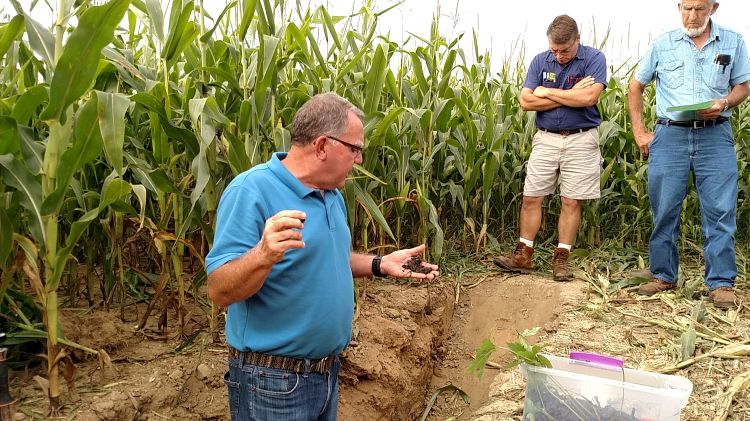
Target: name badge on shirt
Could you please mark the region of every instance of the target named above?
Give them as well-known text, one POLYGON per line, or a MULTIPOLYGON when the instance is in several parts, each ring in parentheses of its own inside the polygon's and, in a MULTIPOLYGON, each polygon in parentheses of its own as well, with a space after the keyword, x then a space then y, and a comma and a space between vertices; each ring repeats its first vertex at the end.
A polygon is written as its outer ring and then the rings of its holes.
POLYGON ((543 81, 547 83, 555 83, 556 81, 556 74, 553 72, 545 72, 547 71, 543 72, 543 81))

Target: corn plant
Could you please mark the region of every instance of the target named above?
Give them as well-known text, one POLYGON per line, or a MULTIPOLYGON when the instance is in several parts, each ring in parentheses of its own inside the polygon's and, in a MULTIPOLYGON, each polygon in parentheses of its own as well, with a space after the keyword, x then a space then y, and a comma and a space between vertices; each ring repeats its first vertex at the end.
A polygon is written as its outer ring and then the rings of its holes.
MULTIPOLYGON (((216 17, 205 11, 203 0, 171 0, 166 10, 159 0, 111 0, 97 7, 88 2, 61 1, 52 24, 35 21, 13 2, 17 14, 0 26, 0 193, 0 309, 12 315, 11 340, 46 340, 52 410, 60 407, 57 366, 66 360, 64 347, 75 347, 58 327, 57 309, 62 301, 76 303, 83 285, 88 306, 119 307, 123 318, 127 301, 145 302, 136 328, 155 329, 168 336, 168 323, 175 323, 174 336, 186 336, 193 302, 205 303, 203 257, 211 245, 218 199, 230 178, 290 147, 289 125, 297 109, 313 94, 335 90, 366 112, 364 162, 356 167, 343 191, 356 250, 376 250, 428 241, 431 260, 441 261, 447 244, 455 244, 457 254, 478 253, 516 237, 525 170, 535 129, 532 113, 522 111, 517 101, 525 75, 523 44, 509 54, 499 71, 491 70, 490 52, 482 51, 473 32, 470 52, 460 47, 462 36, 450 40, 441 35, 436 16, 427 36, 413 34, 401 44, 378 32, 378 20, 392 9, 378 10, 367 0, 350 16, 332 16, 327 9, 273 0, 240 0, 227 3, 216 17)), ((635 147, 626 108, 627 83, 633 69, 611 64, 611 77, 598 105, 604 121, 598 131, 604 164, 600 182, 602 198, 585 205, 578 246, 594 247, 609 244, 645 246, 651 229, 646 177, 649 165, 635 147)), ((738 244, 746 246, 750 217, 749 160, 750 112, 745 104, 733 110, 740 180, 738 204, 738 244)), ((684 204, 682 241, 696 248, 701 240, 697 196, 690 194, 684 204)), ((556 194, 546 202, 540 242, 553 240, 560 201, 556 194)), ((210 331, 218 339, 219 309, 206 302, 210 331)), ((654 124, 654 92, 650 87, 645 96, 646 123, 654 124)))
POLYGON ((24 267, 43 309, 44 323, 47 330, 47 361, 51 412, 56 413, 60 406, 58 363, 66 356, 59 347, 58 316, 58 287, 72 250, 85 229, 105 208, 132 190, 133 186, 121 179, 122 171, 114 172, 99 192, 99 205, 85 212, 73 212, 74 217, 65 221, 60 220, 71 184, 85 164, 93 160, 104 150, 108 160, 118 169, 117 158, 121 158, 122 128, 124 124, 119 113, 115 94, 107 93, 96 94, 89 88, 96 78, 101 50, 112 41, 115 29, 129 5, 129 0, 115 0, 102 6, 80 7, 77 11, 78 25, 65 40, 70 9, 60 8, 54 34, 46 30, 27 15, 23 16, 32 49, 44 52, 48 67, 43 75, 48 77, 48 88, 37 92, 33 100, 24 100, 29 92, 19 79, 14 90, 17 95, 9 116, 17 115, 16 129, 20 134, 22 125, 30 124, 31 137, 15 136, 14 141, 0 158, 3 181, 15 191, 13 195, 27 211, 26 229, 35 248, 26 250, 24 267))

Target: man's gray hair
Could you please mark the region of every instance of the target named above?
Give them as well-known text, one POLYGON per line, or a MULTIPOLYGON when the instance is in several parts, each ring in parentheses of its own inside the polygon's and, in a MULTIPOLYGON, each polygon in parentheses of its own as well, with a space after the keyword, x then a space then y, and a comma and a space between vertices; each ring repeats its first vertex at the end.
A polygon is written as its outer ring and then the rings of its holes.
POLYGON ((300 145, 305 145, 322 135, 338 136, 347 129, 349 112, 354 113, 364 124, 364 113, 349 101, 335 93, 329 92, 315 95, 302 105, 294 116, 291 126, 291 142, 300 145))
MULTIPOLYGON (((709 6, 713 6, 717 1, 718 0, 708 0, 708 4, 709 6)), ((681 6, 683 1, 681 0, 678 1, 678 6, 681 6)))
POLYGON ((561 15, 556 17, 548 27, 546 35, 547 35, 550 41, 556 44, 564 44, 573 40, 580 35, 576 21, 571 17, 567 15, 561 15))

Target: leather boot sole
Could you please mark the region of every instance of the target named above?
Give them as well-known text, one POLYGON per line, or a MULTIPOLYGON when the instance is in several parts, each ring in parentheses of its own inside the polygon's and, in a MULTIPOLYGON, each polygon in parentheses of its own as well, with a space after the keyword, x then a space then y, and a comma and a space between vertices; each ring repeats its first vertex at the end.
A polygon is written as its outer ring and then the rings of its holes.
POLYGON ((572 276, 568 275, 553 275, 553 280, 559 282, 567 282, 572 280, 572 276))
POLYGON ((534 270, 530 268, 523 268, 511 266, 499 259, 493 259, 494 264, 504 270, 515 273, 529 274, 534 270))
POLYGON ((719 301, 719 302, 711 300, 715 307, 722 309, 734 309, 739 308, 737 304, 733 302, 729 302, 719 301))
MULTIPOLYGON (((674 286, 666 288, 664 288, 656 290, 647 289, 645 290, 640 288, 635 292, 639 295, 646 296, 652 296, 658 293, 662 292, 675 290, 677 287, 675 284, 674 286)), ((649 284, 645 284, 643 285, 647 285, 649 284)))

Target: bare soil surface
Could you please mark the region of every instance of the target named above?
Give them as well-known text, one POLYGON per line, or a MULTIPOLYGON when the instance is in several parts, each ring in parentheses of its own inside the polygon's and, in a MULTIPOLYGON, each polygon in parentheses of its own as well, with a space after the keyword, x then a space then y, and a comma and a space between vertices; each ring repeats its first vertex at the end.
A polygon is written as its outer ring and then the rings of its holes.
MULTIPOLYGON (((430 412, 427 420, 476 419, 489 412, 492 419, 518 419, 523 390, 517 379, 503 379, 500 383, 517 385, 505 414, 485 407, 497 399, 490 396, 507 373, 487 367, 481 379, 467 372, 474 350, 487 338, 499 347, 515 339, 518 331, 538 325, 553 332, 556 318, 574 303, 583 299, 584 281, 557 283, 547 277, 535 275, 512 276, 494 272, 478 277, 463 277, 461 289, 456 287, 456 280, 448 277, 429 283, 372 280, 359 282, 360 297, 351 345, 342 356, 339 420, 419 420, 435 389, 451 384, 466 392, 472 401, 469 405, 450 393, 440 394, 430 412)), ((75 388, 61 379, 65 405, 59 420, 228 420, 226 390, 222 380, 226 367, 227 353, 219 336, 219 343, 212 342, 205 311, 195 306, 187 319, 183 339, 177 339, 176 316, 171 310, 166 313, 169 323, 164 331, 159 329, 159 317, 153 316, 144 330, 134 331, 144 307, 129 306, 125 310, 125 323, 119 309, 86 312, 67 310, 61 315, 67 339, 90 348, 107 350, 113 367, 102 369, 96 358, 82 351, 69 348, 71 355, 63 369, 74 380, 75 388)), ((46 419, 46 400, 38 368, 14 373, 10 388, 18 400, 19 419, 46 419)), ((507 354, 500 348, 490 359, 502 365, 507 360, 507 354)))

